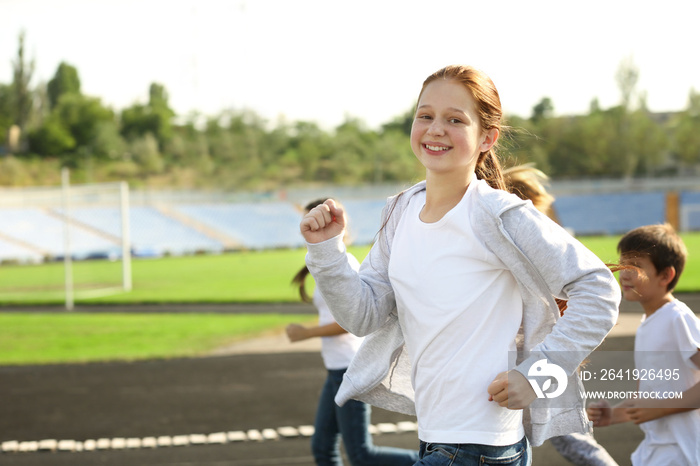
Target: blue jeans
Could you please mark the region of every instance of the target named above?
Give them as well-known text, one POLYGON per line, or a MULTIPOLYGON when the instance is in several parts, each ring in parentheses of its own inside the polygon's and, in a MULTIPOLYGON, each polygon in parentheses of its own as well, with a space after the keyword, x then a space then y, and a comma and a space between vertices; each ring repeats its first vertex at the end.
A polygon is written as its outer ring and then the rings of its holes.
POLYGON ((498 465, 531 466, 531 448, 525 436, 521 441, 512 445, 504 446, 496 446, 473 444, 439 444, 420 442, 420 460, 415 466, 481 466, 498 465))
POLYGON ((368 429, 371 415, 371 406, 355 400, 348 401, 342 408, 335 403, 334 399, 342 380, 345 369, 340 370, 329 370, 320 398, 315 423, 315 430, 311 443, 313 455, 317 465, 326 466, 339 466, 343 464, 339 446, 341 438, 348 458, 353 466, 413 466, 418 460, 418 452, 414 450, 375 446, 368 429))

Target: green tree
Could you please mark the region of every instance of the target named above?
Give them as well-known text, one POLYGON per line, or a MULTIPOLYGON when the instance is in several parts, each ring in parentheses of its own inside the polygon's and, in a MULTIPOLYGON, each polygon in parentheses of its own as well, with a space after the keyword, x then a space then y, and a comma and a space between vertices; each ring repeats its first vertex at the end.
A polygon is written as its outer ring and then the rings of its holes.
POLYGON ((58 156, 73 151, 76 147, 76 142, 69 129, 63 123, 57 115, 53 115, 44 120, 41 126, 31 131, 28 136, 29 148, 31 152, 44 156, 58 156))
POLYGON ((147 105, 139 104, 135 104, 124 110, 121 115, 122 135, 128 139, 132 140, 144 136, 149 133, 153 135, 157 140, 161 149, 165 147, 166 143, 173 137, 173 129, 172 120, 175 115, 174 111, 169 107, 168 100, 168 94, 164 86, 156 83, 152 83, 149 88, 149 101, 147 105))
POLYGON ((534 106, 532 111, 531 120, 536 124, 544 119, 551 118, 554 112, 554 106, 552 100, 548 97, 543 97, 538 104, 534 106))
POLYGON ((628 57, 621 62, 616 73, 616 80, 621 96, 621 103, 618 112, 613 113, 617 118, 616 125, 618 133, 618 138, 614 147, 619 167, 625 177, 629 178, 635 173, 640 163, 640 154, 636 149, 633 142, 634 134, 633 122, 631 116, 631 111, 632 97, 636 95, 636 88, 639 77, 639 71, 632 58, 628 57))
POLYGON ((56 107, 53 112, 61 121, 70 132, 79 147, 84 147, 92 150, 97 138, 99 129, 101 123, 109 122, 113 122, 115 117, 113 111, 109 108, 103 106, 99 98, 91 97, 75 94, 64 94, 60 98, 56 107))
POLYGON ((377 137, 376 133, 367 129, 361 120, 347 116, 344 122, 336 128, 335 136, 333 140, 334 149, 331 163, 325 166, 330 171, 332 181, 344 184, 356 184, 373 180, 376 176, 376 170, 380 163, 373 148, 374 143, 377 137))
POLYGON ((627 57, 621 61, 616 72, 615 79, 619 90, 621 94, 621 104, 625 110, 630 110, 632 99, 636 92, 636 88, 639 78, 639 70, 632 57, 627 57))
POLYGON ((378 184, 385 182, 401 182, 416 181, 424 176, 424 168, 415 156, 411 148, 409 136, 399 129, 391 129, 387 131, 382 131, 372 147, 373 155, 374 172, 371 181, 378 184))
POLYGON ((402 114, 396 117, 389 122, 381 126, 381 132, 388 132, 396 130, 399 131, 408 136, 410 136, 411 131, 415 113, 412 108, 402 114))
POLYGON ((0 83, 0 147, 5 144, 9 128, 13 125, 14 121, 12 117, 13 112, 12 103, 12 86, 0 83))
POLYGON ((77 70, 75 67, 61 61, 53 77, 47 84, 47 91, 50 107, 51 109, 55 108, 58 104, 60 97, 66 94, 73 94, 80 95, 80 89, 81 85, 77 70))
MULTIPOLYGON (((321 130, 317 124, 312 122, 298 121, 293 128, 288 151, 285 153, 284 158, 287 165, 292 166, 297 165, 300 169, 299 180, 311 181, 319 179, 323 160, 328 159, 332 153, 331 144, 331 138, 328 134, 321 130)), ((331 176, 326 173, 327 179, 331 176)))
POLYGON ((653 119, 651 113, 647 110, 645 98, 642 98, 638 109, 633 112, 628 116, 630 129, 630 146, 628 149, 636 155, 632 158, 637 162, 636 170, 630 173, 637 175, 653 175, 656 167, 661 165, 668 150, 669 144, 669 138, 665 129, 653 119))
POLYGON ((99 159, 109 159, 114 160, 123 159, 127 149, 127 144, 121 136, 119 132, 119 128, 117 123, 113 118, 108 120, 106 119, 98 122, 95 128, 94 138, 91 145, 93 154, 99 159))
POLYGON ((21 32, 19 36, 19 41, 17 57, 13 62, 13 81, 12 85, 13 93, 13 115, 14 123, 20 127, 23 140, 28 121, 30 120, 33 103, 33 97, 30 85, 35 66, 34 61, 27 61, 25 54, 25 33, 21 32))
POLYGON ((691 88, 689 95, 687 108, 678 115, 672 132, 673 141, 672 145, 673 151, 681 163, 687 166, 691 166, 700 164, 700 93, 691 88))
POLYGON ((156 83, 151 83, 149 90, 149 106, 151 110, 157 117, 157 130, 155 134, 161 146, 172 137, 172 120, 176 113, 169 107, 169 96, 167 91, 163 85, 156 83))
POLYGON ((133 141, 130 148, 136 162, 141 168, 143 174, 147 175, 158 174, 162 172, 164 168, 164 161, 158 147, 158 143, 154 136, 150 133, 133 141))

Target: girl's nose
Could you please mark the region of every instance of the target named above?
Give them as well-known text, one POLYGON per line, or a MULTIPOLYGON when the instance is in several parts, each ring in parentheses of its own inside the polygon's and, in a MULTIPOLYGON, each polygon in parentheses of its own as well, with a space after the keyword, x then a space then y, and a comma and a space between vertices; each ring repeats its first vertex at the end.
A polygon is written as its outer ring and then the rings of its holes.
POLYGON ((441 122, 440 122, 436 119, 431 122, 429 129, 428 127, 428 134, 435 135, 440 135, 444 134, 444 128, 441 122))

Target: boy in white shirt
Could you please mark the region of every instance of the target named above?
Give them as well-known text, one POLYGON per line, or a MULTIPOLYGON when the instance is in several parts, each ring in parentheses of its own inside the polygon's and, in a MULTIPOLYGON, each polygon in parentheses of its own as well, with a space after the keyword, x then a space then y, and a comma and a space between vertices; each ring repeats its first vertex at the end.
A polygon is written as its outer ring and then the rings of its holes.
POLYGON ((645 312, 635 338, 635 367, 640 375, 638 393, 683 392, 683 399, 654 399, 643 397, 622 402, 612 407, 605 401, 591 403, 586 411, 596 427, 631 421, 639 425, 645 434, 645 438, 631 456, 633 466, 651 465, 700 466, 700 413, 697 409, 697 395, 700 388, 700 321, 686 305, 673 297, 672 293, 684 268, 687 252, 685 245, 669 224, 640 227, 629 232, 617 243, 622 265, 630 267, 620 272, 620 281, 624 298, 641 304, 645 312))

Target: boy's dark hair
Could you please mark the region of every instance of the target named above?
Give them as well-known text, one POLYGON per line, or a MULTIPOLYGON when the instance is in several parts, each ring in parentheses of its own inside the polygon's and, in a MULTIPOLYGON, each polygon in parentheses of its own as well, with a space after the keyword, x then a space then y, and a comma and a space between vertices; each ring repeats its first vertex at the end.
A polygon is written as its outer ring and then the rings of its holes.
POLYGON ((639 227, 630 231, 621 238, 617 246, 617 251, 624 257, 630 258, 639 255, 648 256, 658 273, 673 265, 676 273, 674 279, 667 285, 667 291, 673 291, 683 271, 687 256, 687 250, 682 240, 671 225, 666 223, 639 227))

